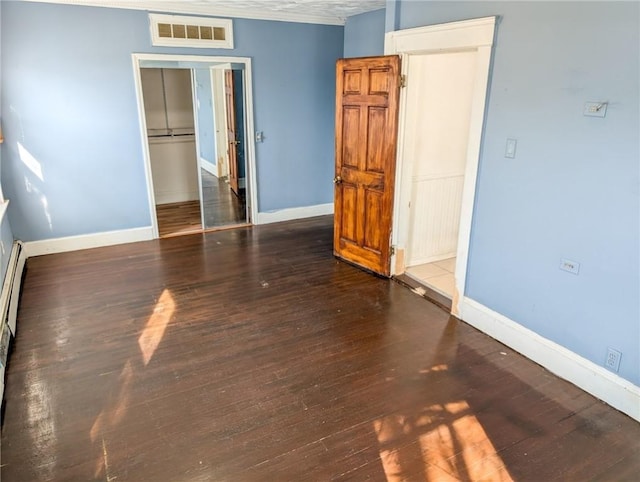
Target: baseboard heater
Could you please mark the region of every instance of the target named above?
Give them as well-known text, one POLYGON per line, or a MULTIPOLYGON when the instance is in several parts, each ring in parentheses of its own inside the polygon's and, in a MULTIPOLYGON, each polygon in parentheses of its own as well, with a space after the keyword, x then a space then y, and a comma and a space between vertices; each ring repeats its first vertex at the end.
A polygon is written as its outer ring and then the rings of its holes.
POLYGON ((4 281, 0 298, 0 316, 3 322, 6 322, 11 331, 11 334, 15 336, 18 304, 18 301, 22 279, 22 274, 24 269, 26 258, 22 241, 14 241, 4 281))
POLYGON ((0 380, 1 386, 0 401, 4 390, 4 375, 11 336, 15 336, 17 320, 17 314, 22 276, 26 259, 22 241, 14 241, 0 295, 0 380))

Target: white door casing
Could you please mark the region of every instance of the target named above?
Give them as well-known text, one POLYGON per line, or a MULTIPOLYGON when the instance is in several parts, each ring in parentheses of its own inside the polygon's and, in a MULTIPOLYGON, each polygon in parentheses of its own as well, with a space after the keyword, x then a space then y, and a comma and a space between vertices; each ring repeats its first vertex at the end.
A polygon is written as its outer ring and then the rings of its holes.
MULTIPOLYGON (((452 302, 452 314, 458 314, 460 301, 464 295, 475 192, 482 134, 492 48, 496 21, 496 16, 476 19, 388 32, 385 36, 385 55, 401 54, 403 58, 402 65, 403 75, 407 75, 411 56, 447 52, 466 51, 475 52, 476 67, 471 99, 465 169, 460 211, 455 274, 455 290, 452 302)), ((406 159, 404 151, 404 140, 407 133, 407 88, 401 92, 400 102, 399 125, 393 224, 392 234, 395 253, 392 258, 392 274, 402 274, 405 269, 405 257, 410 235, 410 205, 412 189, 412 166, 406 159)), ((413 82, 408 78, 407 83, 413 82)))
POLYGON ((247 207, 250 223, 257 219, 257 212, 258 208, 257 197, 256 167, 255 156, 255 145, 252 134, 254 130, 252 66, 250 57, 226 57, 166 54, 143 54, 133 53, 132 59, 137 100, 143 158, 145 166, 145 174, 147 183, 148 203, 150 214, 152 231, 154 239, 159 237, 159 233, 155 205, 156 205, 153 187, 153 179, 151 169, 149 150, 147 139, 147 127, 145 118, 141 78, 141 64, 145 61, 172 62, 202 63, 202 68, 225 64, 243 64, 244 84, 244 96, 243 101, 245 112, 245 123, 247 134, 245 153, 247 176, 247 207))
POLYGON ((229 175, 227 148, 228 143, 227 136, 226 120, 224 96, 224 86, 223 75, 225 68, 231 68, 231 64, 225 64, 222 69, 220 66, 211 67, 211 72, 212 90, 214 98, 214 119, 216 142, 216 162, 218 170, 218 177, 225 177, 229 175))
POLYGON ((195 143, 196 158, 199 202, 201 219, 200 222, 203 229, 205 226, 205 215, 203 191, 202 172, 202 163, 200 155, 201 151, 201 145, 199 121, 199 112, 200 108, 199 101, 197 94, 197 86, 195 69, 190 69, 191 78, 192 110, 192 114, 194 123, 195 143))

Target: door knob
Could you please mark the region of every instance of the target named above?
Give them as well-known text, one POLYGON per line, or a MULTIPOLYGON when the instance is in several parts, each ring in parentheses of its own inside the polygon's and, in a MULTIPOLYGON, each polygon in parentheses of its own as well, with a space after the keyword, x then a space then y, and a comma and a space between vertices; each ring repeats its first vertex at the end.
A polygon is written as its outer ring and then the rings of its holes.
POLYGON ((333 179, 333 183, 337 185, 342 183, 342 179, 339 175, 337 176, 333 179))

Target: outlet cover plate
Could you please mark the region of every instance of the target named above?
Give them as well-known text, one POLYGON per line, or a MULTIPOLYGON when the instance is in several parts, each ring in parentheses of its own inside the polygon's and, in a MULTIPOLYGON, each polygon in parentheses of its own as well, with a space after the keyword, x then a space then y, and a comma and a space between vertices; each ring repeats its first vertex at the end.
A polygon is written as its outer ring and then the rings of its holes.
POLYGON ((567 259, 562 259, 559 268, 570 273, 577 275, 579 274, 580 267, 580 263, 567 259))
POLYGON ((605 362, 605 367, 608 369, 617 373, 619 370, 622 353, 621 352, 610 347, 608 347, 605 362))

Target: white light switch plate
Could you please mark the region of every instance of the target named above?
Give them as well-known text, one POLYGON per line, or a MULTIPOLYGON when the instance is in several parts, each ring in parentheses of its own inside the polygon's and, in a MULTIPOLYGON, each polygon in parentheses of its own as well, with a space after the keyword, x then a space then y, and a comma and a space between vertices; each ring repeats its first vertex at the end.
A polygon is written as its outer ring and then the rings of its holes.
POLYGON ((517 140, 512 138, 508 138, 506 142, 505 151, 505 157, 513 159, 515 156, 517 144, 517 140))

